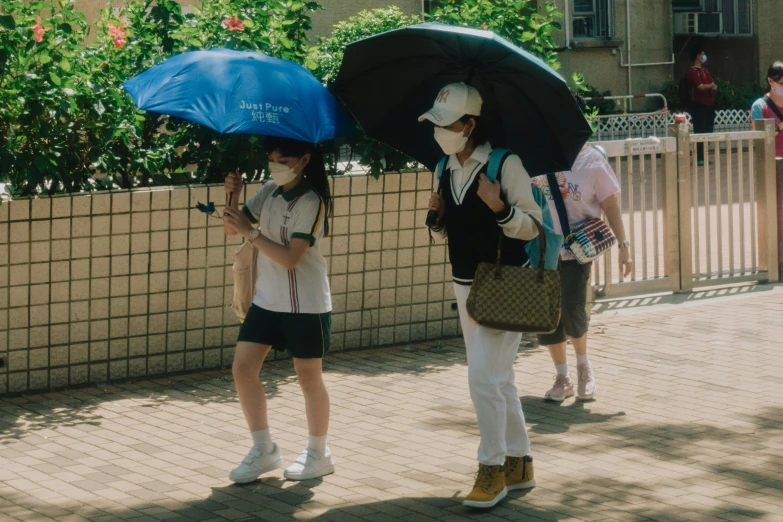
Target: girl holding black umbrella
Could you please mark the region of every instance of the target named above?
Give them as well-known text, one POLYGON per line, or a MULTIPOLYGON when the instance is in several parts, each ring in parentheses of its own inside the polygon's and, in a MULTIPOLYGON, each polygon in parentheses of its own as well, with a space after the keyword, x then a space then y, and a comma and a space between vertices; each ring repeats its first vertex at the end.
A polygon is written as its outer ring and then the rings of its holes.
POLYGON ((434 137, 448 158, 436 168, 436 182, 429 208, 437 213, 436 230, 444 230, 448 238, 449 253, 460 319, 467 351, 470 393, 476 410, 481 439, 478 454, 479 468, 475 485, 464 501, 469 507, 490 508, 506 496, 508 490, 532 488, 535 484, 530 446, 518 393, 515 384, 514 364, 522 334, 486 328, 473 323, 467 314, 466 303, 477 266, 480 262, 495 261, 500 233, 506 236, 503 249, 504 263, 520 266, 529 263, 523 242, 537 237, 538 231, 532 217, 541 222, 541 210, 533 196, 530 178, 518 156, 509 153, 498 170, 498 180, 490 181, 486 175, 492 147, 487 138, 488 131, 481 117, 482 99, 477 90, 463 83, 446 85, 439 93, 433 108, 419 118, 434 123, 434 137))
POLYGON ((328 234, 331 197, 322 155, 318 146, 292 140, 266 139, 272 181, 268 182, 239 210, 238 197, 244 187, 237 173, 226 178, 225 189, 232 197, 224 216, 227 235, 240 234, 258 250, 258 275, 253 303, 240 329, 233 365, 233 373, 242 409, 251 432, 254 445, 246 458, 229 476, 236 483, 252 482, 263 474, 281 467, 283 460, 278 446, 273 442, 268 425, 266 398, 258 375, 270 349, 285 349, 292 355, 298 380, 304 395, 307 421, 310 435, 307 447, 283 475, 290 480, 304 480, 324 476, 335 471, 332 457, 326 442, 330 408, 329 396, 322 377, 322 361, 329 349, 331 318, 331 300, 325 260, 318 248, 319 240, 328 234))

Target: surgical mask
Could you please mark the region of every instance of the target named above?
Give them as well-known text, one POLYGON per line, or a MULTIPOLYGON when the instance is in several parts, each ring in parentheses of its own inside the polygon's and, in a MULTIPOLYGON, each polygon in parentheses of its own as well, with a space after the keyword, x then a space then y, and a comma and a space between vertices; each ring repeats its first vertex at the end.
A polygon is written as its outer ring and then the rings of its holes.
POLYGON ((434 137, 436 141, 442 149, 445 154, 449 155, 461 152, 465 149, 468 140, 468 136, 464 136, 462 132, 456 132, 440 127, 436 127, 434 131, 434 137))
POLYGON ((702 57, 702 62, 703 64, 707 62, 707 56, 705 53, 702 57))
POLYGON ((288 184, 295 180, 297 176, 295 169, 297 167, 291 168, 286 165, 269 161, 269 171, 271 177, 277 186, 283 186, 288 184))
POLYGON ((779 97, 783 97, 783 85, 779 84, 780 83, 775 83, 775 85, 774 89, 772 89, 775 95, 779 97))

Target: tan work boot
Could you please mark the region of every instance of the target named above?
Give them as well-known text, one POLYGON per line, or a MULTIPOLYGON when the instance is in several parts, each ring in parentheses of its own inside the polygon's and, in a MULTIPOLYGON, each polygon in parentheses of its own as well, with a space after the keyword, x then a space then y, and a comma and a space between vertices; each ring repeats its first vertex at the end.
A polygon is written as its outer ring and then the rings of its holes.
POLYGON ((528 489, 533 488, 536 484, 533 468, 533 459, 529 456, 523 457, 506 457, 504 466, 505 476, 505 483, 508 491, 523 489, 528 489))
POLYGON ((468 494, 463 502, 464 506, 479 508, 490 508, 494 506, 506 496, 507 492, 505 476, 502 465, 490 466, 479 464, 479 468, 473 490, 468 494))

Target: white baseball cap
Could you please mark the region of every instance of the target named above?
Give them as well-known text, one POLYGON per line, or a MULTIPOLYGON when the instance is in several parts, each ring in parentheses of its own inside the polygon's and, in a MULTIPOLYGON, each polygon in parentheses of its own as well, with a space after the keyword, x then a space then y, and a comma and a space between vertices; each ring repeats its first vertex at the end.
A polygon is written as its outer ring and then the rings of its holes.
POLYGON ((481 114, 481 109, 483 101, 481 96, 476 89, 463 83, 452 83, 442 88, 435 101, 433 108, 418 118, 420 122, 426 119, 439 126, 446 126, 450 125, 465 115, 478 116, 481 114))

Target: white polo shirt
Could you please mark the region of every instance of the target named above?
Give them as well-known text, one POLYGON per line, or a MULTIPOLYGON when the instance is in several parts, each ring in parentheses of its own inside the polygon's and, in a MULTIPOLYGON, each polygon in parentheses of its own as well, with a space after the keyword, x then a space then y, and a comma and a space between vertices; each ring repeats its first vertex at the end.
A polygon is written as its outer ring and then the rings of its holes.
POLYGON ((320 197, 312 188, 309 182, 305 179, 292 189, 283 193, 272 181, 266 182, 253 197, 248 200, 243 210, 258 226, 262 235, 279 244, 288 246, 293 238, 308 239, 311 245, 296 268, 289 271, 259 251, 257 266, 256 292, 253 303, 263 309, 276 312, 320 314, 328 312, 332 309, 326 262, 319 249, 319 241, 323 237, 326 208, 320 197))

